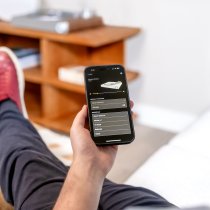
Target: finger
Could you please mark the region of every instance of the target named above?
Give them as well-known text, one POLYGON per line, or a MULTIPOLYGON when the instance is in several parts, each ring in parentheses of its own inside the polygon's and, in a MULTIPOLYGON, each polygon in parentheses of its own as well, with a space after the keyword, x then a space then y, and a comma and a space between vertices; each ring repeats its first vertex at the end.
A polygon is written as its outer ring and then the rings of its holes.
POLYGON ((81 110, 76 116, 73 122, 72 127, 78 127, 76 128, 80 127, 84 127, 87 116, 87 107, 88 106, 84 105, 81 110))
POLYGON ((134 103, 131 99, 130 101, 130 108, 132 109, 134 105, 134 103))
POLYGON ((118 151, 118 145, 114 145, 112 146, 114 150, 118 151))

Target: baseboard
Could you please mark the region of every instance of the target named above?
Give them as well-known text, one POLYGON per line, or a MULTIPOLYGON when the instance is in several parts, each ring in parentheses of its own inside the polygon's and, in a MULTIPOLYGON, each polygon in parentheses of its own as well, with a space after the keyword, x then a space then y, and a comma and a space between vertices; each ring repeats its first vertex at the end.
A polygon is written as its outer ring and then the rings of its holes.
POLYGON ((145 125, 164 130, 172 132, 178 133, 182 131, 187 127, 194 122, 197 117, 196 115, 191 114, 168 109, 166 109, 154 106, 138 103, 140 104, 135 104, 135 108, 134 110, 138 115, 137 121, 142 124, 145 125))

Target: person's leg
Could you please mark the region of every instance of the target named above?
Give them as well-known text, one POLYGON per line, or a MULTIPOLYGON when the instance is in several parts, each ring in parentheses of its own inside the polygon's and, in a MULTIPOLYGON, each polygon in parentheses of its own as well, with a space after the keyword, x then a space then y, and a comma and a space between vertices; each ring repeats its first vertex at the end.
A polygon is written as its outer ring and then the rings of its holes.
POLYGON ((27 119, 26 121, 27 115, 24 99, 24 81, 23 72, 17 58, 12 51, 4 47, 0 47, 0 186, 6 200, 16 207, 15 209, 31 210, 40 209, 52 209, 65 179, 68 168, 61 163, 48 149, 37 132, 27 119))
POLYGON ((167 201, 159 195, 154 192, 144 188, 140 187, 135 187, 127 185, 114 183, 106 179, 104 183, 100 200, 99 207, 100 210, 122 210, 126 208, 126 207, 137 206, 146 207, 144 206, 151 207, 175 207, 175 206, 167 201))
MULTIPOLYGON (((0 184, 4 195, 7 201, 14 205, 16 209, 28 209, 32 210, 39 209, 52 209, 54 204, 55 203, 65 179, 68 169, 50 152, 33 126, 23 116, 12 101, 7 100, 0 103, 0 168, 0 184)), ((99 207, 100 210, 119 210, 129 206, 145 206, 166 207, 173 206, 160 196, 153 192, 143 188, 121 185, 113 183, 108 180, 105 180, 100 200, 99 207)))
POLYGON ((0 185, 5 198, 8 202, 15 206, 15 209, 35 210, 36 209, 51 209, 56 201, 66 176, 68 168, 61 163, 48 149, 35 129, 28 120, 25 119, 16 106, 11 100, 6 100, 0 103, 0 185))

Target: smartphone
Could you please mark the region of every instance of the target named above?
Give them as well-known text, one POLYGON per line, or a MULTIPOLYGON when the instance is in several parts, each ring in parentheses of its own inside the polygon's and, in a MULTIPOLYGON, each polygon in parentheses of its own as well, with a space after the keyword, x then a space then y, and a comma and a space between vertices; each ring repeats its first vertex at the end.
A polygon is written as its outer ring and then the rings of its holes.
POLYGON ((134 140, 135 136, 131 113, 129 96, 127 83, 126 79, 126 75, 123 66, 119 65, 106 65, 104 66, 91 66, 86 68, 84 72, 85 85, 86 89, 86 98, 88 106, 88 111, 89 123, 90 131, 92 138, 96 144, 100 146, 107 145, 113 145, 126 144, 130 143, 134 140))

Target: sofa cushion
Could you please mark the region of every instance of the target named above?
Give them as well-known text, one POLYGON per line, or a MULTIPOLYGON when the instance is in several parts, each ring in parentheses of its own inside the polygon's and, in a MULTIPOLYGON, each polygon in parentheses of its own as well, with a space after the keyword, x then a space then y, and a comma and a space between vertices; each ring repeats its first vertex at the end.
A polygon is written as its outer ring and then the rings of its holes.
POLYGON ((174 145, 188 150, 189 151, 195 152, 197 155, 204 156, 210 158, 210 111, 208 111, 204 114, 193 124, 185 131, 174 138, 173 141, 170 142, 170 145, 174 145))
POLYGON ((127 180, 127 184, 135 185, 145 187, 158 193, 177 206, 182 207, 201 205, 210 205, 210 110, 202 116, 191 126, 187 130, 173 138, 169 144, 161 148, 141 167, 127 180))

